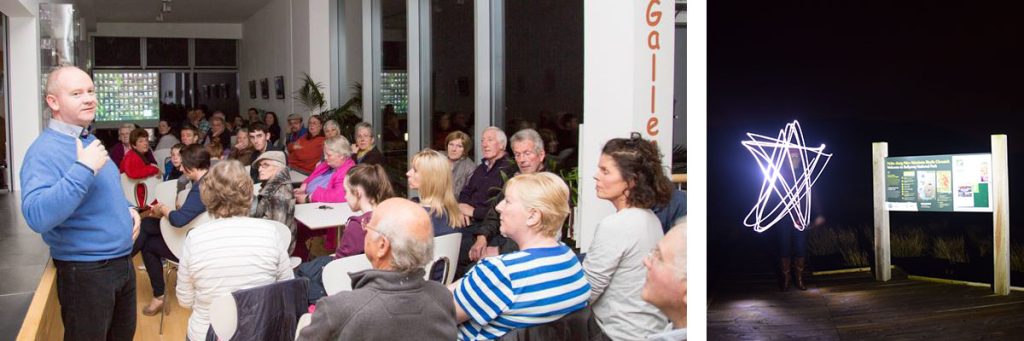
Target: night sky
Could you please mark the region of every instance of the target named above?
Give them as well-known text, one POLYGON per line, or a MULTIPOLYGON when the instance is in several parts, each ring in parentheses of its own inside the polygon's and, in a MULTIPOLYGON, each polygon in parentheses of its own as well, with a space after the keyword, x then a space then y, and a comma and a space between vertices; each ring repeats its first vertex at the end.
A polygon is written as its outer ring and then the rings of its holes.
MULTIPOLYGON (((755 202, 762 178, 753 157, 740 144, 747 131, 775 137, 788 121, 800 120, 809 146, 825 143, 834 156, 815 188, 814 212, 825 216, 832 225, 871 225, 871 141, 888 141, 890 156, 990 152, 990 133, 1008 134, 1011 183, 1011 223, 1024 220, 1024 175, 1024 149, 1024 62, 1024 5, 996 7, 968 2, 904 2, 854 3, 849 1, 751 2, 709 1, 708 26, 708 73, 709 251, 714 259, 715 243, 746 229, 741 220, 755 202)), ((912 214, 894 213, 894 226, 903 218, 950 222, 991 230, 991 214, 912 214)), ((1024 240, 1024 235, 1014 230, 1013 240, 1024 240)))

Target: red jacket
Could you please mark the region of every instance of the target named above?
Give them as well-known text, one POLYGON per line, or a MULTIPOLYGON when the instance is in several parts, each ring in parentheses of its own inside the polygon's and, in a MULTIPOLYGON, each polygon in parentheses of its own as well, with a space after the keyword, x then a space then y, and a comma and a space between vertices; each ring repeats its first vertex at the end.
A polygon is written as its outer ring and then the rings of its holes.
POLYGON ((119 166, 120 171, 132 179, 142 179, 159 174, 159 169, 155 166, 151 164, 147 164, 134 150, 130 150, 126 152, 119 166))

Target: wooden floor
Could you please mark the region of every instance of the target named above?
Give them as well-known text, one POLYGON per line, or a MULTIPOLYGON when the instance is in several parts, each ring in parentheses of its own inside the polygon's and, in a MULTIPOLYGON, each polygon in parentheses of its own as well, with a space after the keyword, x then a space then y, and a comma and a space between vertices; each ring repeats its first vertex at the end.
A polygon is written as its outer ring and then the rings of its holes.
POLYGON ((780 292, 773 274, 734 276, 709 289, 712 293, 708 310, 708 336, 710 340, 814 340, 971 339, 1019 339, 1024 333, 1024 293, 1013 292, 1008 296, 994 296, 988 288, 910 280, 904 275, 895 274, 889 283, 875 282, 868 272, 813 277, 806 291, 793 290, 780 292))
MULTIPOLYGON (((137 318, 138 324, 135 335, 134 340, 138 341, 159 340, 171 340, 178 341, 185 340, 189 317, 192 311, 178 305, 175 294, 176 273, 172 272, 168 278, 168 282, 165 290, 166 296, 164 305, 169 305, 169 314, 164 317, 163 326, 163 335, 159 335, 160 327, 160 315, 150 316, 143 315, 142 311, 152 297, 152 289, 146 271, 142 270, 136 270, 138 303, 137 318)), ((142 264, 140 255, 133 258, 136 265, 142 264)))

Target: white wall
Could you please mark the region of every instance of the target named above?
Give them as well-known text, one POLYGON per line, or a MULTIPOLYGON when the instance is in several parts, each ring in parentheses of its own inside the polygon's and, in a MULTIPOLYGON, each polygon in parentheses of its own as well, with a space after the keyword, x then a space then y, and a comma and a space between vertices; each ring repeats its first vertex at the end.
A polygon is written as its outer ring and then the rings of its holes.
POLYGON ((652 28, 646 24, 648 1, 635 2, 588 2, 584 7, 584 123, 580 129, 580 214, 582 218, 578 241, 582 251, 587 252, 598 222, 614 212, 612 205, 596 196, 594 175, 603 144, 613 138, 628 138, 632 131, 640 132, 645 139, 656 140, 664 156, 662 160, 663 166, 668 167, 671 163, 672 122, 671 118, 673 87, 674 23, 671 19, 674 8, 672 3, 664 2, 653 6, 664 14, 655 30, 660 34, 660 50, 655 51, 658 62, 656 72, 652 72, 652 51, 647 44, 652 28), (658 118, 657 132, 652 133, 647 125, 652 116, 658 118), (656 113, 651 113, 652 100, 656 106, 656 113), (656 97, 650 94, 655 85, 657 90, 656 97))
POLYGON ((342 94, 338 104, 344 104, 351 96, 351 87, 354 82, 364 83, 362 65, 363 65, 362 24, 362 0, 344 0, 345 8, 345 16, 344 20, 341 24, 345 26, 345 41, 347 46, 339 47, 339 51, 345 55, 342 61, 346 70, 344 79, 340 80, 339 85, 342 88, 337 92, 342 94))
POLYGON ((243 111, 250 107, 273 111, 283 120, 289 113, 301 113, 308 118, 309 109, 293 98, 303 74, 308 72, 314 80, 322 84, 328 105, 334 92, 331 88, 330 55, 330 44, 335 44, 330 39, 330 12, 328 0, 272 0, 242 24, 242 38, 240 44, 240 82, 242 86, 240 104, 243 111), (286 99, 275 99, 273 81, 276 76, 284 76, 286 99), (267 77, 271 88, 271 98, 263 99, 259 93, 259 81, 267 77), (248 95, 248 83, 251 79, 257 81, 258 98, 252 100, 248 95))
POLYGON ((41 110, 40 71, 38 7, 38 1, 28 0, 0 1, 0 11, 9 16, 8 26, 9 47, 8 60, 11 119, 8 137, 11 148, 10 163, 12 177, 11 182, 15 191, 20 191, 20 179, 19 172, 28 148, 42 130, 43 120, 41 110))
POLYGON ((276 99, 273 94, 273 81, 275 76, 284 76, 286 91, 294 86, 292 79, 293 72, 291 18, 292 0, 273 0, 243 23, 243 35, 240 45, 239 81, 243 89, 239 108, 244 111, 251 107, 277 112, 282 120, 291 110, 292 102, 290 96, 283 100, 276 99), (259 92, 259 81, 266 77, 271 84, 270 99, 263 99, 259 92), (251 100, 248 95, 248 84, 249 80, 256 80, 257 98, 251 100))
POLYGON ((101 22, 96 24, 96 32, 92 33, 93 36, 138 37, 183 38, 222 39, 241 39, 243 35, 242 24, 212 23, 107 23, 101 22))

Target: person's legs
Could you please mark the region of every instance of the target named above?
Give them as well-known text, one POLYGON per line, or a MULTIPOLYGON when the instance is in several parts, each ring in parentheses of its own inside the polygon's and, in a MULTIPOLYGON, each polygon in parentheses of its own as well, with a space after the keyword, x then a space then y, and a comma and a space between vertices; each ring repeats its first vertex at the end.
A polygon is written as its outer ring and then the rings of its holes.
POLYGON ((469 270, 473 266, 474 262, 469 259, 469 252, 472 247, 475 240, 474 232, 476 231, 476 225, 472 225, 459 230, 462 235, 460 247, 458 263, 457 262, 456 271, 453 280, 456 280, 464 276, 469 270))
POLYGON ((127 256, 118 259, 94 262, 69 262, 53 260, 57 271, 58 300, 61 306, 61 315, 65 331, 64 340, 132 340, 136 326, 134 272, 127 256))
POLYGON ((795 272, 796 282, 796 287, 801 290, 806 290, 803 275, 803 271, 805 270, 806 240, 806 235, 807 231, 792 231, 793 236, 792 239, 795 259, 794 257, 793 271, 795 272))
POLYGON ((777 230, 779 241, 779 261, 782 280, 780 285, 783 292, 789 289, 791 278, 791 261, 790 256, 792 253, 792 242, 791 238, 793 233, 792 228, 782 227, 777 230))
POLYGON ((179 261, 168 248, 160 235, 149 238, 143 249, 142 256, 153 292, 153 298, 143 311, 143 314, 148 316, 155 315, 162 307, 165 290, 163 268, 161 259, 168 259, 174 261, 179 261))
POLYGON ((115 293, 115 302, 110 330, 108 331, 107 340, 132 340, 137 326, 136 281, 136 275, 133 268, 133 264, 129 258, 122 258, 112 267, 115 269, 124 269, 124 271, 114 274, 112 281, 116 284, 120 284, 115 293))
POLYGON ((140 223, 140 232, 133 245, 132 256, 138 253, 145 245, 148 239, 153 236, 160 236, 160 220, 156 218, 143 218, 140 223))

